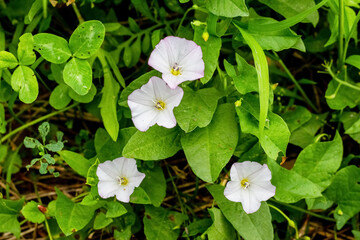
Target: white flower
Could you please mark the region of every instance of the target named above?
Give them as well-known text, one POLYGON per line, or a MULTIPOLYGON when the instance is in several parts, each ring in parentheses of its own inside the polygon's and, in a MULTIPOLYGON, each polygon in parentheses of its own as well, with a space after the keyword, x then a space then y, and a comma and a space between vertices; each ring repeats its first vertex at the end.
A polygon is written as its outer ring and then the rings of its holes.
POLYGON ((194 42, 186 39, 172 36, 169 36, 160 41, 155 47, 155 48, 151 54, 148 63, 150 66, 162 73, 162 79, 173 89, 182 82, 191 80, 195 80, 204 77, 204 70, 205 66, 202 57, 202 52, 201 47, 194 42))
POLYGON ((99 179, 98 186, 98 192, 101 198, 108 198, 116 195, 116 197, 119 201, 126 202, 130 202, 130 195, 134 192, 134 188, 139 186, 145 177, 145 174, 137 171, 136 160, 127 158, 121 157, 109 162, 109 160, 99 164, 96 173, 99 179))
POLYGON ((172 89, 161 79, 155 76, 150 78, 149 82, 133 92, 129 95, 128 100, 128 104, 130 108, 132 115, 132 119, 135 127, 141 131, 146 131, 150 127, 156 124, 168 128, 172 128, 176 126, 176 120, 173 111, 174 107, 178 106, 180 103, 184 93, 180 87, 176 87, 172 89))
POLYGON ((234 163, 230 169, 230 173, 231 181, 228 182, 224 191, 225 197, 231 201, 237 202, 241 202, 244 210, 248 214, 256 212, 261 206, 261 201, 265 201, 275 195, 275 186, 272 185, 270 181, 271 179, 271 172, 266 164, 262 165, 256 162, 245 161, 240 163, 234 163))

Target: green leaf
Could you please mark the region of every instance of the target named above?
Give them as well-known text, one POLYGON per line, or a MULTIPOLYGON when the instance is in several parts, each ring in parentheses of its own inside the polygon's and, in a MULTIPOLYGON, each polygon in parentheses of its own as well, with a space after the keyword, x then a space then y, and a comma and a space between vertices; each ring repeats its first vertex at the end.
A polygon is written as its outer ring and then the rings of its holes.
POLYGON ((38 95, 39 89, 37 80, 35 74, 32 69, 26 66, 19 66, 13 73, 12 77, 11 78, 11 85, 14 91, 19 92, 19 98, 22 102, 27 103, 31 103, 35 101, 38 95))
POLYGON ((61 109, 65 107, 71 102, 71 97, 70 99, 69 92, 70 88, 65 84, 59 84, 51 93, 49 100, 50 105, 54 108, 57 109, 61 109))
POLYGON ((359 69, 360 69, 360 55, 352 55, 348 57, 345 61, 345 63, 349 64, 359 69))
POLYGON ((31 222, 36 223, 40 223, 44 221, 45 220, 45 216, 38 208, 38 203, 34 202, 35 201, 30 201, 23 207, 21 211, 25 218, 26 219, 31 222))
POLYGON ((60 155, 69 166, 80 175, 86 178, 88 170, 92 164, 92 162, 81 155, 77 153, 66 150, 63 150, 57 153, 61 154, 60 155))
POLYGON ((341 163, 343 154, 343 148, 342 141, 340 136, 337 132, 333 141, 325 142, 319 142, 312 144, 308 146, 300 152, 293 168, 291 171, 294 171, 316 184, 321 191, 325 190, 330 184, 333 176, 334 176, 341 163))
POLYGON ((121 216, 127 213, 127 209, 121 203, 117 201, 116 202, 112 201, 110 202, 106 202, 106 204, 105 208, 107 209, 106 216, 108 218, 116 218, 121 216))
POLYGON ((340 120, 344 125, 345 133, 348 134, 349 134, 349 136, 359 143, 360 143, 360 114, 359 114, 355 112, 343 112, 342 116, 341 114, 340 120))
MULTIPOLYGON (((341 110, 348 106, 353 109, 360 101, 360 97, 359 93, 360 92, 355 89, 349 87, 342 84, 341 85, 334 79, 329 82, 328 87, 325 93, 326 102, 331 109, 337 110, 341 110)), ((347 81, 351 84, 354 84, 351 80, 347 81)))
POLYGON ((262 49, 255 39, 249 34, 244 30, 235 24, 235 25, 241 33, 247 43, 251 49, 258 77, 258 82, 259 96, 260 106, 259 129, 259 139, 261 144, 263 144, 264 139, 263 139, 265 123, 267 116, 269 105, 269 77, 268 66, 264 51, 262 49))
POLYGON ((141 52, 141 39, 139 36, 134 43, 130 46, 131 52, 131 62, 129 66, 127 67, 132 67, 136 65, 138 62, 140 58, 141 52))
MULTIPOLYGON (((315 4, 314 0, 313 0, 295 1, 297 2, 292 1, 290 2, 286 0, 258 0, 262 3, 266 5, 286 18, 289 18, 294 16, 298 14, 311 7, 315 6, 315 4)), ((319 15, 317 11, 315 11, 311 13, 301 22, 311 22, 315 27, 319 20, 319 15)))
POLYGON ((3 104, 0 104, 0 133, 2 134, 6 133, 6 128, 7 122, 5 120, 5 110, 3 104))
POLYGON ((150 198, 151 202, 155 207, 159 207, 161 204, 166 195, 166 182, 164 174, 162 170, 162 168, 157 166, 152 169, 148 169, 142 170, 143 174, 144 172, 146 176, 145 178, 141 184, 141 186, 150 198))
POLYGON ((12 53, 5 51, 0 51, 0 69, 5 68, 11 68, 9 69, 15 68, 18 64, 18 62, 16 58, 12 53))
POLYGON ((154 20, 154 17, 153 17, 148 5, 148 3, 141 0, 131 0, 132 5, 133 4, 137 11, 141 12, 142 15, 150 19, 154 20))
POLYGON ((24 198, 23 198, 19 200, 10 200, 2 199, 0 198, 0 232, 10 232, 14 234, 19 240, 20 236, 20 224, 17 219, 19 213, 23 206, 24 202, 24 198))
POLYGON ((151 200, 147 193, 145 191, 142 187, 137 187, 131 195, 130 197, 130 201, 131 203, 140 204, 151 204, 151 200))
POLYGON ((163 239, 170 240, 175 239, 173 240, 177 240, 180 232, 179 228, 183 221, 187 219, 187 216, 177 212, 165 210, 164 208, 158 207, 158 208, 150 206, 145 206, 145 214, 143 219, 144 227, 144 232, 147 240, 152 240, 163 239))
POLYGON ((84 206, 79 203, 75 203, 65 196, 59 189, 55 188, 58 197, 56 201, 56 209, 55 214, 57 222, 60 228, 65 235, 68 236, 75 232, 79 231, 87 225, 93 217, 95 209, 90 206, 84 206))
POLYGON ((293 105, 290 109, 281 116, 286 123, 291 133, 292 132, 311 120, 312 116, 311 114, 305 107, 297 105, 293 105))
POLYGON ((123 150, 123 156, 129 158, 134 158, 144 160, 158 160, 165 159, 172 156, 176 153, 181 149, 180 140, 180 132, 177 127, 169 129, 155 125, 145 132, 138 131, 133 135, 125 146, 123 150))
POLYGON ((20 41, 18 45, 18 49, 17 54, 18 52, 18 58, 21 65, 30 65, 34 63, 36 59, 36 56, 33 50, 34 48, 34 41, 33 37, 31 33, 24 33, 19 39, 20 41))
POLYGON ((206 7, 209 11, 215 15, 232 18, 235 17, 242 16, 244 17, 249 15, 248 9, 246 5, 244 0, 209 0, 207 1, 206 2, 206 7))
POLYGON ((74 58, 72 58, 65 66, 63 72, 63 74, 64 82, 73 89, 76 93, 80 95, 84 95, 88 93, 91 87, 92 83, 92 69, 88 61, 80 59, 74 58))
POLYGON ((276 191, 275 198, 279 201, 289 203, 293 203, 305 198, 316 198, 322 196, 321 191, 317 185, 308 179, 302 176, 295 171, 286 169, 277 164, 274 160, 269 159, 267 164, 272 173, 272 179, 271 181, 274 186, 276 186, 276 191))
POLYGON ((110 218, 106 217, 105 213, 101 212, 97 214, 94 221, 93 227, 96 231, 97 230, 104 228, 113 222, 114 221, 110 218))
POLYGON ((204 77, 200 79, 203 84, 205 84, 211 79, 218 64, 218 62, 220 51, 222 44, 221 38, 211 35, 209 37, 207 41, 205 41, 202 37, 202 35, 205 29, 205 27, 201 26, 199 27, 195 27, 194 40, 194 42, 198 44, 201 47, 203 55, 203 59, 205 63, 205 66, 204 77))
POLYGON ((118 102, 120 106, 128 107, 127 100, 128 100, 128 96, 135 90, 141 88, 141 86, 147 83, 151 77, 156 76, 161 78, 161 73, 155 70, 153 70, 151 71, 146 73, 139 77, 133 81, 122 91, 118 102))
POLYGON ((132 50, 130 46, 126 46, 124 49, 123 56, 123 60, 126 67, 129 68, 131 66, 132 62, 132 50))
POLYGON ((44 154, 42 157, 43 160, 44 158, 47 162, 47 163, 52 165, 55 164, 55 159, 49 154, 44 154))
POLYGON ((359 185, 360 177, 360 168, 353 165, 344 168, 337 172, 331 184, 324 193, 327 198, 333 201, 338 204, 338 208, 335 212, 335 217, 337 221, 337 228, 340 229, 346 222, 346 221, 352 217, 360 211, 360 183, 359 185), (338 213, 341 212, 341 214, 338 213))
POLYGON ((68 45, 68 43, 65 39, 55 35, 46 33, 40 33, 35 35, 34 36, 34 44, 35 50, 39 52, 43 58, 52 63, 58 64, 65 63, 72 55, 68 45))
POLYGON ((221 96, 219 92, 214 88, 206 88, 195 91, 187 87, 184 91, 184 95, 179 106, 174 109, 174 114, 179 125, 185 132, 189 132, 193 131, 197 127, 203 128, 207 126, 211 121, 214 113, 216 109, 218 100, 221 96))
POLYGON ((72 99, 78 102, 83 103, 88 103, 92 102, 97 92, 96 86, 93 84, 92 84, 90 89, 88 93, 84 95, 80 95, 75 92, 75 91, 70 88, 68 91, 68 96, 72 99))
POLYGON ((48 122, 43 122, 38 128, 38 130, 42 138, 43 142, 44 143, 45 143, 46 137, 50 131, 50 126, 48 122))
POLYGON ((100 21, 96 20, 90 20, 92 21, 87 21, 79 25, 72 34, 69 40, 69 46, 74 56, 81 59, 86 59, 93 55, 101 46, 104 40, 105 34, 105 27, 100 21))
POLYGON ((225 60, 224 61, 224 66, 227 74, 233 79, 235 87, 239 93, 244 94, 252 92, 258 92, 258 81, 256 69, 252 66, 247 63, 239 54, 235 54, 236 58, 237 65, 235 66, 231 65, 230 63, 225 60))
POLYGON ((204 233, 212 224, 214 222, 209 218, 202 218, 204 219, 196 220, 188 225, 186 228, 187 228, 187 232, 185 231, 183 232, 182 237, 186 237, 189 236, 189 237, 204 233))
POLYGON ((195 130, 182 136, 181 141, 182 146, 187 159, 190 166, 196 175, 201 179, 207 182, 214 182, 218 177, 223 168, 228 162, 234 153, 238 140, 238 127, 235 118, 234 106, 231 104, 223 104, 218 106, 218 108, 215 113, 212 122, 207 127, 195 130))
POLYGON ((103 162, 107 160, 111 160, 122 156, 122 153, 123 149, 129 140, 134 134, 137 130, 134 126, 129 128, 124 128, 119 131, 119 134, 116 142, 114 142, 110 136, 103 128, 99 128, 96 132, 95 137, 95 147, 97 154, 98 159, 99 157, 100 162, 103 162))
MULTIPOLYGON (((282 118, 276 114, 269 112, 268 115, 268 124, 264 130, 264 136, 262 140, 260 139, 262 147, 268 156, 273 159, 277 158, 279 152, 282 152, 285 156, 288 142, 289 142, 290 133, 286 124, 282 118)), ((259 110, 259 103, 257 97, 251 94, 246 94, 241 101, 241 105, 236 108, 237 113, 239 117, 240 124, 242 132, 247 133, 253 134, 259 138, 260 133, 258 128, 259 110)))
POLYGON ((247 214, 243 209, 241 203, 236 202, 232 202, 225 198, 224 193, 224 187, 219 185, 208 185, 207 188, 211 194, 218 205, 220 209, 226 218, 233 226, 237 230, 241 237, 247 240, 269 240, 274 238, 273 233, 274 232, 271 221, 271 216, 270 211, 268 206, 265 202, 261 204, 260 209, 256 212, 252 214, 247 214))
POLYGON ((104 86, 102 90, 102 97, 101 101, 99 105, 100 111, 104 124, 105 128, 113 140, 116 141, 118 136, 119 130, 119 123, 117 117, 117 102, 118 94, 120 90, 120 87, 113 77, 109 69, 110 68, 104 68, 104 86))
POLYGON ((96 173, 98 166, 100 162, 98 158, 96 158, 94 163, 90 166, 87 172, 86 180, 86 184, 90 185, 91 186, 96 186, 98 182, 98 178, 96 173))
POLYGON ((221 212, 220 209, 212 207, 212 208, 208 210, 213 221, 212 225, 206 232, 207 235, 209 240, 234 240, 236 236, 234 229, 221 212))

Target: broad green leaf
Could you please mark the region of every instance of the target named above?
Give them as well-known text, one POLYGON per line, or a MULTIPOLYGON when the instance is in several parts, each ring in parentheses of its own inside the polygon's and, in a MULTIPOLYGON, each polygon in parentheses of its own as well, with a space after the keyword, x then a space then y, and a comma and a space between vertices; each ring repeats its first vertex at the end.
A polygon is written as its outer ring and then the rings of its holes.
POLYGON ((220 51, 222 45, 221 38, 211 35, 209 37, 207 41, 205 41, 202 37, 202 35, 205 29, 203 26, 199 26, 201 27, 195 27, 194 40, 194 42, 198 44, 201 47, 203 55, 203 59, 205 63, 205 66, 204 77, 200 79, 203 84, 206 84, 212 77, 215 71, 218 64, 218 62, 220 51))
POLYGON ((118 95, 120 88, 119 84, 116 82, 111 73, 109 68, 104 68, 104 86, 102 90, 102 96, 101 101, 99 105, 100 111, 105 128, 113 140, 116 141, 118 136, 119 130, 119 124, 117 116, 117 101, 118 95))
POLYGON ((99 158, 100 162, 103 162, 107 160, 110 160, 121 157, 123 149, 129 140, 132 136, 137 130, 134 126, 129 128, 124 128, 119 131, 119 135, 118 136, 117 141, 114 142, 110 136, 107 131, 106 132, 103 128, 99 128, 96 132, 95 137, 95 147, 97 154, 98 159, 99 158))
POLYGON ((207 1, 206 2, 206 7, 209 11, 215 15, 232 18, 242 16, 242 17, 250 15, 249 14, 248 9, 246 5, 244 0, 209 0, 207 1))
MULTIPOLYGON (((339 83, 335 80, 331 80, 326 91, 325 95, 326 101, 330 108, 336 110, 341 110, 348 106, 351 108, 354 108, 360 102, 360 98, 359 91, 356 90, 344 85, 339 85, 339 83)), ((355 83, 351 82, 349 83, 353 84, 355 83)))
POLYGON ((59 84, 51 93, 49 100, 50 105, 54 108, 57 109, 61 109, 65 107, 71 102, 71 97, 70 99, 69 92, 70 88, 65 84, 59 84))
MULTIPOLYGON (((311 7, 315 6, 315 4, 314 0, 295 1, 279 0, 258 0, 262 3, 266 5, 286 18, 292 17, 298 14, 311 7)), ((315 27, 319 20, 319 15, 317 11, 313 11, 315 12, 310 13, 307 17, 302 20, 302 22, 311 22, 315 27)))
POLYGON ((17 219, 21 209, 22 209, 24 202, 24 198, 23 198, 19 200, 12 200, 0 199, 0 232, 10 232, 14 234, 19 240, 20 237, 20 224, 17 219))
POLYGON ((15 68, 18 64, 18 62, 16 58, 12 53, 5 51, 0 51, 0 69, 3 68, 11 68, 9 69, 15 68))
POLYGON ((193 131, 197 127, 203 128, 207 126, 211 121, 214 113, 216 109, 218 100, 221 96, 219 92, 214 88, 206 88, 194 91, 189 88, 185 88, 184 91, 184 95, 179 106, 174 109, 174 114, 179 125, 185 132, 189 132, 193 131))
POLYGON ((272 173, 272 178, 271 182, 276 188, 275 198, 279 201, 289 203, 293 203, 306 198, 316 198, 322 196, 321 191, 317 185, 310 180, 302 176, 297 172, 292 170, 288 170, 283 167, 279 165, 273 160, 269 159, 267 163, 269 168, 272 173))
POLYGON ((311 113, 304 107, 303 106, 295 105, 294 105, 286 112, 281 116, 286 123, 290 131, 291 132, 292 132, 300 127, 309 121, 312 117, 311 113))
POLYGON ((33 50, 34 48, 34 41, 33 37, 31 33, 26 33, 19 38, 18 51, 17 50, 19 62, 22 65, 30 65, 34 63, 36 59, 36 56, 33 50))
POLYGON ((318 142, 310 145, 301 151, 297 158, 294 166, 291 171, 294 171, 306 178, 318 186, 321 191, 325 190, 330 184, 332 179, 340 165, 342 160, 343 152, 343 146, 342 141, 340 136, 337 132, 333 141, 325 142, 318 142))
POLYGON ((182 136, 181 141, 182 146, 188 162, 195 174, 201 179, 207 182, 214 182, 218 177, 223 168, 228 162, 234 153, 238 140, 238 126, 235 119, 235 115, 234 106, 231 104, 223 104, 218 106, 211 123, 206 128, 199 128, 182 136))
POLYGON ((107 209, 106 216, 108 218, 115 218, 123 215, 128 212, 127 211, 123 204, 118 201, 113 201, 109 202, 106 202, 106 204, 105 208, 107 209))
POLYGON ((132 193, 130 197, 130 201, 131 203, 140 204, 151 204, 151 200, 150 198, 143 188, 141 186, 136 188, 135 189, 133 193, 132 193))
POLYGON ((46 139, 46 137, 50 131, 50 126, 48 122, 43 122, 38 128, 38 130, 42 138, 43 143, 45 143, 46 139))
POLYGON ((141 86, 147 83, 151 77, 156 76, 161 78, 161 73, 157 72, 159 71, 152 70, 152 71, 146 73, 136 79, 129 84, 121 93, 118 103, 121 106, 128 107, 127 100, 128 100, 128 96, 135 90, 141 88, 141 86))
POLYGON ((308 209, 308 210, 317 209, 327 210, 329 208, 333 205, 333 201, 330 200, 322 196, 322 197, 315 198, 309 199, 305 199, 308 209))
POLYGON ((166 195, 166 182, 164 174, 162 170, 162 168, 157 166, 152 169, 146 169, 142 171, 146 176, 142 183, 141 182, 141 186, 150 198, 151 202, 155 207, 159 207, 161 204, 166 195))
POLYGON ((19 98, 22 102, 27 103, 31 103, 35 101, 38 95, 39 89, 37 80, 35 74, 32 69, 26 66, 19 66, 13 73, 12 77, 11 78, 11 85, 14 91, 19 92, 19 98))
POLYGON ((179 228, 183 221, 187 219, 187 216, 177 212, 165 210, 164 208, 158 207, 158 208, 151 206, 145 206, 145 214, 143 219, 144 227, 144 232, 147 240, 158 240, 163 239, 170 240, 175 239, 173 240, 177 240, 180 232, 179 228))
MULTIPOLYGON (((7 102, 10 98, 14 92, 13 91, 10 85, 4 80, 0 80, 0 102, 7 102)), ((0 68, 0 72, 2 71, 0 68)), ((11 82, 10 80, 9 82, 11 82)))
POLYGON ((344 125, 345 133, 349 135, 352 138, 359 143, 360 143, 360 114, 359 114, 355 112, 343 112, 343 113, 340 118, 340 120, 344 125))
POLYGON ((60 155, 69 166, 80 175, 86 178, 88 170, 92 164, 92 162, 81 155, 77 153, 66 150, 63 150, 57 153, 61 154, 60 155))
POLYGON ((258 81, 256 69, 252 66, 247 63, 239 54, 236 54, 236 59, 237 65, 235 66, 231 65, 230 63, 225 60, 224 61, 224 65, 226 72, 233 80, 235 86, 238 92, 242 94, 244 94, 252 92, 258 92, 258 81))
POLYGON ((353 55, 349 56, 346 60, 345 63, 349 64, 359 69, 360 69, 360 55, 353 55))
POLYGON ((261 204, 260 209, 256 212, 252 214, 247 214, 243 209, 241 203, 236 202, 232 202, 225 198, 224 193, 224 187, 219 185, 208 185, 207 188, 213 197, 215 201, 226 218, 233 226, 238 232, 245 240, 271 240, 274 238, 273 233, 273 229, 271 221, 271 216, 270 211, 268 206, 265 202, 261 204))
POLYGON ((128 225, 125 229, 123 229, 120 231, 119 231, 115 229, 114 232, 114 236, 115 240, 130 240, 132 235, 131 226, 128 225))
POLYGON ((56 201, 56 209, 55 214, 57 222, 60 228, 65 235, 68 236, 75 232, 79 231, 87 225, 93 217, 95 209, 90 206, 84 206, 79 203, 75 203, 67 197, 59 190, 55 188, 58 197, 56 201))
POLYGON ((264 130, 265 124, 269 107, 269 77, 268 66, 264 51, 262 49, 255 39, 249 34, 244 30, 235 24, 235 25, 241 33, 247 43, 251 49, 254 60, 255 66, 257 72, 258 78, 259 99, 260 105, 259 130, 259 139, 261 144, 263 144, 264 138, 263 140, 264 130))
POLYGON ((323 126, 326 121, 327 113, 321 115, 317 115, 313 114, 311 119, 307 122, 292 132, 290 138, 289 142, 300 147, 305 148, 305 147, 313 142, 315 135, 319 129, 319 128, 323 126))
POLYGON ((65 83, 73 89, 76 93, 80 95, 84 95, 88 93, 91 87, 92 83, 92 69, 88 61, 80 59, 74 58, 72 58, 65 66, 63 72, 63 78, 65 83))
POLYGON ((40 223, 44 221, 45 220, 45 216, 38 208, 38 203, 34 202, 35 201, 30 201, 23 207, 21 211, 25 218, 26 219, 31 222, 36 223, 40 223))
POLYGON ((208 209, 208 210, 213 221, 213 222, 212 226, 206 231, 209 240, 234 240, 236 236, 234 229, 232 226, 224 216, 220 210, 220 209, 216 208, 212 207, 214 208, 208 209))
POLYGON ((90 89, 88 93, 84 95, 80 95, 75 92, 75 91, 70 88, 69 88, 68 92, 68 96, 72 99, 78 102, 83 103, 88 103, 92 102, 97 92, 96 86, 93 84, 92 84, 90 89))
POLYGON ((129 158, 135 158, 143 160, 158 160, 165 159, 172 156, 176 153, 181 149, 180 140, 180 132, 177 127, 169 129, 155 125, 145 132, 138 131, 133 135, 125 146, 123 150, 123 156, 129 158))
POLYGON ((239 117, 240 124, 242 132, 252 134, 256 136, 260 139, 262 147, 268 156, 273 159, 277 158, 279 152, 282 152, 285 156, 288 142, 289 142, 290 132, 286 124, 282 118, 276 114, 269 112, 268 115, 268 120, 267 124, 264 129, 263 137, 262 141, 259 136, 260 135, 258 126, 259 112, 259 103, 257 97, 251 94, 246 94, 241 100, 241 105, 236 108, 237 113, 239 117))
POLYGON ((337 228, 340 229, 346 222, 346 221, 352 217, 360 211, 360 183, 359 185, 360 177, 360 168, 353 165, 344 168, 337 172, 331 184, 327 189, 324 194, 327 198, 333 201, 338 204, 338 208, 335 211, 335 218, 337 221, 337 228))
POLYGON ((52 63, 58 64, 65 63, 72 55, 68 45, 68 43, 65 39, 55 35, 46 33, 40 33, 35 35, 34 36, 34 46, 35 50, 39 52, 43 58, 52 63))
POLYGON ((97 230, 104 228, 113 222, 113 220, 112 219, 107 217, 104 212, 99 212, 96 216, 94 222, 93 227, 96 231, 97 230))
MULTIPOLYGON (((88 169, 86 177, 86 184, 92 186, 96 186, 98 182, 98 178, 96 173, 98 166, 100 163, 99 159, 97 158, 96 157, 95 161, 88 169)), ((97 193, 96 195, 98 195, 97 193)))
POLYGON ((93 55, 100 47, 103 42, 105 35, 105 27, 100 21, 96 20, 90 20, 92 21, 87 21, 79 25, 72 34, 69 40, 69 46, 74 56, 82 59, 86 59, 93 55))
POLYGON ((197 220, 196 220, 188 225, 186 228, 187 230, 187 232, 184 231, 182 235, 182 237, 186 237, 189 236, 189 237, 204 233, 212 224, 214 222, 209 218, 205 218, 197 220))

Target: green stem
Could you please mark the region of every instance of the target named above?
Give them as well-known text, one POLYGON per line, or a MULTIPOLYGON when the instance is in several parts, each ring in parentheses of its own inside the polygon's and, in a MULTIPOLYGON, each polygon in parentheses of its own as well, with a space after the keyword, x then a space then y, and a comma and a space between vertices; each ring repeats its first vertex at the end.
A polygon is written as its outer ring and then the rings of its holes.
POLYGON ((181 27, 187 15, 190 11, 195 9, 196 8, 192 7, 188 9, 187 9, 182 18, 180 22, 176 31, 176 35, 178 34, 181 27))
POLYGON ((13 154, 12 155, 10 159, 9 165, 7 169, 6 180, 6 195, 7 199, 10 199, 10 195, 9 193, 10 189, 9 185, 11 182, 11 177, 13 169, 14 161, 16 158, 21 147, 22 147, 22 142, 17 148, 13 154))
POLYGON ((289 218, 285 213, 278 208, 270 204, 268 204, 268 206, 274 209, 280 213, 288 222, 289 226, 295 229, 295 238, 298 239, 299 239, 299 235, 297 226, 294 221, 289 218))
POLYGON ((79 23, 80 24, 84 22, 84 20, 75 2, 71 4, 76 15, 78 19, 79 23))
POLYGON ((335 81, 337 81, 339 84, 344 85, 355 90, 360 91, 360 87, 354 85, 348 82, 342 80, 337 77, 331 69, 331 64, 326 64, 324 65, 327 71, 335 81))
POLYGON ((303 97, 308 105, 316 112, 318 113, 319 112, 317 108, 315 106, 307 96, 305 92, 302 88, 301 86, 293 76, 282 60, 274 50, 273 53, 276 57, 277 60, 283 68, 289 77, 290 79, 295 85, 300 92, 303 97))
POLYGON ((277 200, 270 199, 270 201, 271 201, 278 204, 282 205, 288 208, 290 208, 297 211, 302 212, 317 218, 332 222, 336 222, 336 220, 332 218, 321 215, 308 210, 306 210, 302 208, 289 204, 281 202, 275 201, 277 200))
POLYGON ((345 14, 344 7, 344 0, 339 0, 339 47, 338 52, 339 56, 339 60, 338 64, 339 64, 338 68, 341 69, 343 66, 344 45, 344 12, 345 14))
POLYGON ((183 214, 186 214, 185 207, 184 209, 183 203, 181 199, 180 195, 177 188, 172 176, 169 168, 167 164, 166 165, 167 171, 169 175, 171 181, 176 194, 180 205, 181 210, 183 214))
POLYGON ((41 117, 37 119, 25 124, 9 133, 3 137, 1 139, 0 143, 2 143, 9 138, 15 134, 35 124, 45 120, 56 115, 61 113, 78 105, 80 103, 75 103, 65 108, 58 111, 54 112, 51 113, 41 117))

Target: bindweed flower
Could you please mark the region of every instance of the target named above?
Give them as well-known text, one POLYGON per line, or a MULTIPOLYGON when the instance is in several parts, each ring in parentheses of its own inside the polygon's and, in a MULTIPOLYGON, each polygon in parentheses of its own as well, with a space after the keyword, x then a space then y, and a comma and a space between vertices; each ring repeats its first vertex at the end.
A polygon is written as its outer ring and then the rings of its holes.
POLYGON ((231 201, 237 202, 241 202, 244 210, 247 214, 254 213, 259 209, 261 205, 261 201, 265 201, 275 195, 275 186, 272 185, 270 181, 271 179, 271 172, 266 164, 262 165, 256 162, 245 161, 240 163, 234 163, 230 169, 230 173, 231 181, 228 182, 225 188, 224 193, 225 197, 231 201))
POLYGON ((173 111, 174 107, 178 106, 180 103, 184 93, 180 87, 176 87, 172 89, 161 79, 155 76, 150 78, 149 82, 131 93, 128 98, 128 104, 130 108, 133 122, 136 128, 141 131, 146 131, 152 126, 156 124, 168 128, 172 128, 176 126, 176 120, 173 111))
POLYGON ((99 164, 96 173, 99 179, 98 186, 98 192, 101 198, 108 198, 116 195, 117 199, 122 202, 130 202, 130 195, 134 192, 134 188, 139 186, 145 177, 145 174, 138 171, 137 169, 136 160, 127 158, 121 157, 109 162, 109 160, 99 164))
POLYGON ((201 47, 194 42, 186 39, 172 36, 169 36, 160 41, 155 47, 155 48, 151 54, 148 63, 150 66, 162 73, 162 78, 173 90, 181 83, 185 81, 194 80, 204 77, 204 70, 205 66, 202 57, 202 52, 201 47))

